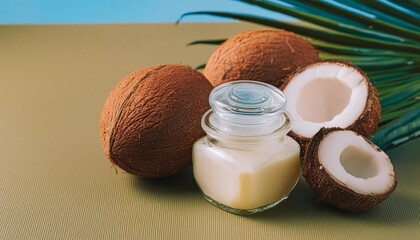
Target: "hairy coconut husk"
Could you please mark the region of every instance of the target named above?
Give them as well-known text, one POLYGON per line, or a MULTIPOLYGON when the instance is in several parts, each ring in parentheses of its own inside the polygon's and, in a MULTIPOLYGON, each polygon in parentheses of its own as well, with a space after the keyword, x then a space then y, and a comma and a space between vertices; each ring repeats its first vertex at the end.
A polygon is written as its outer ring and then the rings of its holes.
POLYGON ((157 65, 133 73, 124 78, 112 91, 108 97, 103 108, 100 121, 100 128, 101 142, 106 155, 115 164, 129 173, 149 178, 165 177, 179 172, 192 163, 191 151, 193 143, 205 134, 201 128, 200 121, 202 116, 209 107, 208 98, 212 86, 202 74, 185 65, 157 65))
POLYGON ((297 69, 319 61, 319 53, 308 41, 293 33, 283 30, 262 29, 246 31, 230 38, 226 41, 210 56, 203 73, 214 86, 227 82, 235 80, 254 80, 268 83, 277 87, 281 86, 283 79, 289 74, 297 69))

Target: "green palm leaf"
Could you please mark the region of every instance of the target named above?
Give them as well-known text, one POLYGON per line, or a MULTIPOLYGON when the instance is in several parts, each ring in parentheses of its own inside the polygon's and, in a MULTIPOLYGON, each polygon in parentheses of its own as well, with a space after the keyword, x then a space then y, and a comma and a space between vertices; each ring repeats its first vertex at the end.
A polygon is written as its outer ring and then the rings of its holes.
POLYGON ((363 1, 363 4, 365 4, 372 8, 377 10, 378 12, 382 12, 389 15, 402 20, 403 21, 398 21, 400 22, 404 21, 409 24, 405 24, 404 25, 413 29, 416 30, 416 26, 420 25, 420 15, 416 12, 410 11, 412 10, 408 9, 395 8, 399 6, 394 4, 393 4, 388 1, 363 1), (409 25, 410 24, 411 24, 414 25, 414 29, 413 27, 409 25))
MULTIPOLYGON (((311 43, 320 50, 322 59, 340 59, 350 61, 365 71, 378 91, 382 109, 381 121, 371 140, 384 149, 388 149, 420 136, 420 2, 412 0, 399 1, 395 0, 365 1, 360 0, 320 1, 303 0, 299 1, 289 0, 238 0, 245 4, 298 18, 302 22, 285 22, 261 16, 242 13, 205 11, 186 13, 181 16, 179 20, 190 15, 203 14, 251 22, 275 28, 280 28, 294 32, 308 38, 311 43)), ((197 40, 189 44, 222 44, 226 39, 197 40)))
POLYGON ((357 1, 316 1, 302 0, 306 4, 314 6, 324 10, 328 12, 334 12, 334 13, 346 16, 351 19, 366 25, 369 28, 380 30, 397 36, 406 37, 415 40, 420 38, 420 33, 411 29, 401 27, 393 23, 391 19, 385 19, 378 17, 378 12, 373 9, 357 3, 357 1), (357 13, 348 7, 358 10, 357 13), (384 21, 386 20, 391 22, 384 21))
POLYGON ((393 42, 372 38, 367 38, 349 34, 341 33, 327 29, 314 28, 298 24, 282 22, 264 17, 255 16, 246 14, 242 14, 223 12, 201 11, 203 12, 196 12, 183 14, 180 19, 181 19, 189 15, 194 15, 201 14, 210 15, 252 22, 276 28, 283 28, 307 37, 314 38, 328 42, 338 41, 342 44, 353 46, 377 48, 392 48, 398 51, 411 52, 416 51, 416 52, 420 51, 420 46, 406 42, 393 42))
POLYGON ((376 31, 372 29, 339 22, 327 17, 323 17, 322 15, 314 15, 309 12, 296 8, 296 9, 266 1, 244 0, 240 0, 240 1, 274 11, 278 11, 311 23, 324 27, 348 34, 366 37, 367 38, 375 37, 379 39, 397 42, 402 42, 406 41, 406 39, 389 35, 376 31))

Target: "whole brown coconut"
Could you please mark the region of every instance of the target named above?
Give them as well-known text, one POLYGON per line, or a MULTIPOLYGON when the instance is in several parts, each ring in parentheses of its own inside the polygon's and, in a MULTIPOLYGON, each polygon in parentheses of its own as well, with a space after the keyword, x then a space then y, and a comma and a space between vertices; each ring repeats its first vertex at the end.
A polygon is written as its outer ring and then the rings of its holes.
POLYGON ((388 156, 376 146, 367 139, 353 131, 336 128, 322 128, 311 140, 302 163, 302 173, 310 187, 321 200, 328 204, 341 209, 354 212, 365 211, 377 205, 391 195, 394 191, 397 185, 397 181, 392 164, 388 156))
POLYGON ((268 83, 277 87, 280 87, 285 77, 289 74, 297 69, 319 61, 318 51, 307 41, 301 37, 293 33, 283 30, 252 30, 244 32, 230 38, 221 45, 210 57, 203 72, 212 84, 214 86, 233 80, 254 80, 268 83))
POLYGON ((209 107, 208 102, 208 97, 212 87, 206 78, 200 73, 184 65, 158 65, 134 72, 123 79, 112 91, 108 97, 103 108, 100 121, 100 133, 102 145, 106 155, 112 162, 129 173, 148 178, 164 177, 178 173, 191 164, 192 160, 191 152, 193 143, 204 134, 200 124, 201 117, 209 107))
POLYGON ((380 119, 381 109, 377 91, 363 71, 350 63, 341 61, 334 61, 330 60, 309 65, 296 71, 288 76, 280 88, 286 96, 287 100, 286 110, 291 114, 293 121, 293 125, 289 135, 299 142, 303 153, 313 136, 323 127, 329 128, 334 127, 338 127, 355 131, 363 136, 368 137, 372 134, 377 127, 380 119))

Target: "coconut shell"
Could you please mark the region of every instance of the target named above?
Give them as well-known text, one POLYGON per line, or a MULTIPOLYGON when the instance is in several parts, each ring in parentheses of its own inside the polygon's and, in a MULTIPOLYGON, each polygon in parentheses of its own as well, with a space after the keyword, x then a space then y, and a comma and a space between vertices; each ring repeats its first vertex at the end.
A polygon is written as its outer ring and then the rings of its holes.
MULTIPOLYGON (((347 131, 340 128, 322 128, 312 139, 309 144, 302 162, 302 173, 310 187, 314 192, 323 202, 343 210, 355 212, 365 211, 375 206, 390 196, 396 188, 397 184, 396 177, 392 187, 386 192, 380 195, 364 195, 356 192, 342 185, 335 181, 333 176, 328 173, 320 162, 318 153, 320 145, 324 138, 329 134, 335 131, 347 131)), ((363 137, 364 139, 376 149, 381 150, 376 146, 367 139, 367 138, 363 137)))
POLYGON ((133 73, 124 78, 112 91, 108 97, 103 108, 100 121, 100 133, 102 146, 107 157, 115 164, 127 172, 136 175, 148 178, 154 178, 163 177, 175 174, 181 171, 192 163, 192 145, 199 138, 205 135, 201 127, 201 116, 209 109, 208 98, 212 86, 202 74, 184 65, 157 65, 133 73))
MULTIPOLYGON (((367 76, 361 69, 354 65, 348 62, 336 60, 330 60, 312 64, 305 67, 297 70, 288 76, 280 88, 283 91, 286 87, 293 79, 297 74, 299 74, 308 68, 325 63, 329 63, 341 65, 345 66, 349 66, 359 71, 366 81, 365 82, 368 88, 367 101, 365 108, 354 122, 345 129, 354 131, 361 135, 365 137, 370 137, 377 128, 380 120, 381 112, 381 106, 379 100, 378 94, 376 88, 372 84, 367 76)), ((288 135, 295 139, 299 143, 301 147, 301 155, 302 157, 311 139, 300 135, 292 130, 288 135)))
POLYGON ((212 84, 214 86, 234 80, 254 80, 264 82, 279 87, 286 76, 297 69, 319 61, 319 53, 310 43, 301 37, 293 33, 283 30, 278 30, 265 29, 261 30, 254 30, 243 32, 235 36, 230 38, 221 45, 217 49, 210 57, 203 72, 212 84))

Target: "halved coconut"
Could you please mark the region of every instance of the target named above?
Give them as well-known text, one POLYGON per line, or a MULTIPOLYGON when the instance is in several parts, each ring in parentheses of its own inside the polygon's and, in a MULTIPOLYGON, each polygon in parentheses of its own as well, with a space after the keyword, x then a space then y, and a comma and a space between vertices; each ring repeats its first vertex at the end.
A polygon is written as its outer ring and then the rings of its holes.
POLYGON ((392 163, 387 155, 367 139, 353 131, 336 128, 322 128, 312 139, 308 147, 302 163, 303 175, 312 189, 319 198, 326 203, 341 209, 355 212, 367 210, 383 201, 395 190, 397 182, 392 163))
POLYGON ((370 136, 377 127, 380 117, 380 106, 377 92, 365 74, 355 66, 349 63, 334 61, 329 61, 312 64, 290 75, 285 81, 281 88, 286 96, 288 102, 286 108, 292 117, 293 123, 290 135, 296 139, 301 145, 304 150, 311 139, 322 127, 337 127, 353 130, 366 137, 370 136))

